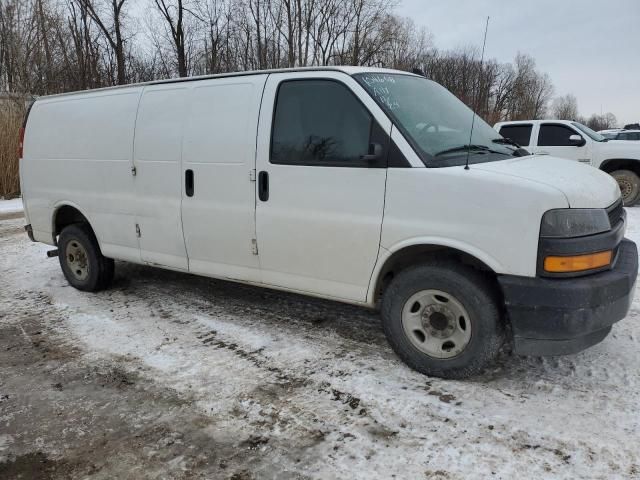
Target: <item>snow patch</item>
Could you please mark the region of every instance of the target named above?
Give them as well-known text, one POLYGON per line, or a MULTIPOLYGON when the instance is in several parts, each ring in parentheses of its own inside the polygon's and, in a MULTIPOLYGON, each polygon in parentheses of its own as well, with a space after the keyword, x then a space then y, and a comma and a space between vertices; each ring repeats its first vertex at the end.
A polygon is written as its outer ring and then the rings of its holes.
POLYGON ((17 198, 10 200, 4 200, 0 199, 0 214, 6 214, 19 213, 23 211, 23 204, 21 198, 17 198))
MULTIPOLYGON (((255 436, 244 448, 259 449, 266 465, 313 478, 354 478, 520 478, 623 478, 636 476, 639 468, 640 418, 637 412, 640 390, 640 293, 626 319, 618 323, 605 341, 575 356, 539 359, 506 356, 482 376, 465 381, 448 381, 426 377, 410 370, 397 359, 384 340, 376 315, 352 307, 118 262, 115 287, 94 295, 69 288, 55 261, 44 259, 45 246, 30 243, 22 234, 12 233, 22 222, 10 220, 0 222, 9 232, 0 243, 0 297, 9 312, 12 301, 56 320, 51 324, 84 353, 83 362, 108 363, 133 371, 211 418, 213 436, 238 444, 255 436), (51 304, 41 304, 45 293, 51 304)), ((640 207, 628 211, 627 237, 640 243, 640 207)), ((12 440, 0 437, 0 451, 12 440)), ((181 457, 172 460, 180 469, 181 457)))

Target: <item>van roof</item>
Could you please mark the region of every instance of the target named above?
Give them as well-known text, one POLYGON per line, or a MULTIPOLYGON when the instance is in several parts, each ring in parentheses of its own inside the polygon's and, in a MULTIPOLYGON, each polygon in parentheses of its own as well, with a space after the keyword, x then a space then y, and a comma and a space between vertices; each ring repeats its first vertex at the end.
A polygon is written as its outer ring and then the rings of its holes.
POLYGON ((345 73, 351 75, 358 73, 374 72, 387 73, 395 73, 418 76, 410 72, 385 68, 352 66, 320 66, 318 67, 305 67, 274 69, 258 70, 205 75, 165 79, 99 88, 76 91, 42 96, 43 99, 57 97, 90 93, 112 90, 171 83, 187 82, 219 78, 235 77, 252 75, 293 72, 324 71, 336 71, 345 73))

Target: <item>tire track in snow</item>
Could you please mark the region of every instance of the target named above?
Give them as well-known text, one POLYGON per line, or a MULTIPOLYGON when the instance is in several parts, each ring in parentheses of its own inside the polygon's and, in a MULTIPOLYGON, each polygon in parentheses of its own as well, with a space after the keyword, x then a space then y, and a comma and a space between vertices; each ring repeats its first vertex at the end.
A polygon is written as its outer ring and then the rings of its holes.
POLYGON ((447 382, 414 374, 401 364, 386 345, 376 315, 359 308, 134 265, 118 264, 118 279, 113 289, 96 295, 80 293, 66 286, 55 260, 44 260, 45 248, 13 233, 0 234, 2 322, 16 323, 21 318, 19 312, 35 312, 67 338, 68 348, 82 347, 84 361, 133 370, 160 389, 173 392, 215 421, 215 428, 234 439, 236 448, 260 453, 246 468, 268 476, 268 464, 299 475, 334 476, 348 468, 354 478, 388 477, 401 471, 405 476, 421 476, 430 473, 455 478, 473 472, 482 477, 495 473, 507 479, 526 470, 530 476, 587 477, 633 476, 638 467, 635 449, 640 437, 635 409, 639 383, 637 302, 629 319, 614 328, 613 335, 602 344, 581 355, 559 359, 521 359, 503 356, 496 368, 469 382, 447 382))

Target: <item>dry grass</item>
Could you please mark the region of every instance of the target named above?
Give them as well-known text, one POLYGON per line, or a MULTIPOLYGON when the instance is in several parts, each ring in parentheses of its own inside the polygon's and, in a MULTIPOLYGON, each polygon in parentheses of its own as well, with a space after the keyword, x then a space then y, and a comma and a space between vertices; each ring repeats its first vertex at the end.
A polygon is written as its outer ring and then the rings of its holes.
POLYGON ((13 198, 20 194, 18 153, 19 131, 24 118, 25 110, 23 101, 0 100, 0 198, 13 198))

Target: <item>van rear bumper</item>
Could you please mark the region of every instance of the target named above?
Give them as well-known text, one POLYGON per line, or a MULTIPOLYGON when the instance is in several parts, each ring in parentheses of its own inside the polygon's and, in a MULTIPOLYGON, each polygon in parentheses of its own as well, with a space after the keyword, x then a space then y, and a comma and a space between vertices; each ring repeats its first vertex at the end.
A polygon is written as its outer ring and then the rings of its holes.
POLYGON ((603 340, 611 329, 612 325, 626 316, 633 300, 638 269, 638 255, 635 243, 625 239, 620 243, 613 268, 607 271, 577 278, 556 278, 524 277, 503 275, 498 277, 504 296, 505 306, 511 322, 514 344, 514 353, 521 355, 564 355, 578 352, 603 340))

